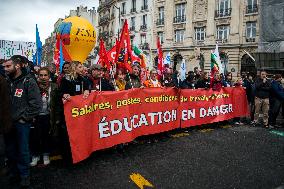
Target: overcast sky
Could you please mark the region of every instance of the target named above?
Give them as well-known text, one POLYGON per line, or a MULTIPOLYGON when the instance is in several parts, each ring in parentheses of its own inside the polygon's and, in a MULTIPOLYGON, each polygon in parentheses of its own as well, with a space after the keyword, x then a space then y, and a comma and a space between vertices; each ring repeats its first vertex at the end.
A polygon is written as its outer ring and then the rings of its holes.
POLYGON ((83 5, 88 7, 89 10, 93 7, 98 7, 98 0, 0 0, 0 40, 23 41, 30 41, 35 42, 35 27, 37 23, 38 25, 41 40, 44 44, 44 39, 46 39, 54 29, 54 24, 58 18, 65 18, 65 15, 69 15, 69 10, 75 10, 77 6, 83 5))

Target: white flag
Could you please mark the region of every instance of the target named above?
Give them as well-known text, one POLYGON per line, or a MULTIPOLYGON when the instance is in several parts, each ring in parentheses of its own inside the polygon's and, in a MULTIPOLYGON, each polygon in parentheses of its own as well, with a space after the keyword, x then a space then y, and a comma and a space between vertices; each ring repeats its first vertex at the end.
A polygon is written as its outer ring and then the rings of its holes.
POLYGON ((182 81, 186 79, 186 66, 185 59, 182 59, 182 61, 180 69, 180 80, 182 81))
POLYGON ((95 61, 94 59, 94 64, 98 64, 100 56, 98 55, 97 54, 95 61))

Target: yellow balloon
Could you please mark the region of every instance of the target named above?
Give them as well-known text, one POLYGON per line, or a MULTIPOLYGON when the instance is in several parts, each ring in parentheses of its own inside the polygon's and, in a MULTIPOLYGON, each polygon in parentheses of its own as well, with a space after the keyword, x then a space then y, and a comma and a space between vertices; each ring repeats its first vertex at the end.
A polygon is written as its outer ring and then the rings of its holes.
POLYGON ((90 52, 94 47, 96 43, 96 33, 95 29, 91 23, 86 19, 81 17, 73 16, 74 17, 69 17, 62 21, 57 30, 57 34, 59 34, 63 44, 63 52, 65 61, 78 61, 82 63, 85 61, 90 52))

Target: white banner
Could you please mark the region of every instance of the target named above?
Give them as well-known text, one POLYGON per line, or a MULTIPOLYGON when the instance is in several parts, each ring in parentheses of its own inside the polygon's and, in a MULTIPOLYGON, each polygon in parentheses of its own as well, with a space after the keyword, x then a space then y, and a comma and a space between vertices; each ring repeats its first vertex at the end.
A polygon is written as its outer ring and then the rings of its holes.
POLYGON ((31 61, 33 61, 33 54, 35 54, 36 50, 36 46, 35 42, 28 42, 16 41, 0 40, 0 59, 8 59, 14 55, 21 55, 26 57, 31 61))

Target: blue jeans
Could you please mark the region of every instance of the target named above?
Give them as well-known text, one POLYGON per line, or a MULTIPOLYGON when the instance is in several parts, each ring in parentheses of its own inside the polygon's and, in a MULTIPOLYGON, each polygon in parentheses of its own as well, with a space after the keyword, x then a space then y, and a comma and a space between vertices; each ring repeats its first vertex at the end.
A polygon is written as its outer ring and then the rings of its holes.
POLYGON ((11 175, 15 175, 13 176, 19 175, 22 177, 26 177, 30 175, 30 161, 29 140, 30 130, 31 124, 29 123, 14 123, 13 126, 14 128, 8 133, 4 136, 6 148, 6 153, 8 160, 8 164, 10 171, 11 175))

